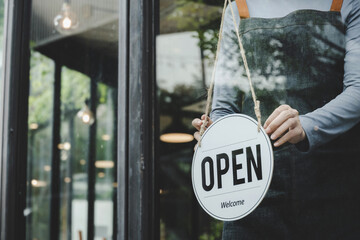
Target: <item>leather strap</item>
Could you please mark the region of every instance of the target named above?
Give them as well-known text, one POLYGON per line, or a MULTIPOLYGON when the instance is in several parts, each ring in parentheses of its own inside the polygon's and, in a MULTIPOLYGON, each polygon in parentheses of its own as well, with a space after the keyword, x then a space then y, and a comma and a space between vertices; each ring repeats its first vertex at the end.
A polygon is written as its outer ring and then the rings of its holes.
POLYGON ((236 0, 236 2, 239 13, 240 18, 248 18, 250 17, 248 7, 246 1, 247 0, 236 0))
POLYGON ((344 0, 333 0, 330 11, 340 12, 342 7, 343 1, 344 0))
MULTIPOLYGON (((249 18, 250 16, 248 8, 246 1, 247 0, 236 0, 236 2, 240 18, 249 18)), ((344 0, 333 0, 330 10, 331 11, 333 11, 340 12, 342 7, 343 1, 344 0)))

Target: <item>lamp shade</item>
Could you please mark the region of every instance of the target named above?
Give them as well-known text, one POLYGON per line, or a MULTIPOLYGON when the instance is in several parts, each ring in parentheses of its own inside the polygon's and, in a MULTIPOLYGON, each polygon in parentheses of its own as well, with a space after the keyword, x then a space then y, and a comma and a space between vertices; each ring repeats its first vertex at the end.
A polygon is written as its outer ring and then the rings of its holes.
POLYGON ((161 133, 160 138, 161 141, 167 143, 187 143, 193 141, 194 139, 193 135, 190 132, 188 127, 182 122, 182 118, 181 117, 173 116, 170 125, 161 133))

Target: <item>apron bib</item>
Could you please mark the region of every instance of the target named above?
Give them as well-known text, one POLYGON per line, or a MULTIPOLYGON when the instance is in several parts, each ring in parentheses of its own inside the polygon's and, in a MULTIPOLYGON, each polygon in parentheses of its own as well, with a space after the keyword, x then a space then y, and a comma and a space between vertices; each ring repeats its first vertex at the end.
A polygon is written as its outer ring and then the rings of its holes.
MULTIPOLYGON (((268 192, 264 200, 255 211, 245 218, 238 221, 224 223, 223 239, 302 239, 306 238, 317 239, 340 239, 360 236, 360 194, 358 188, 360 184, 360 125, 310 153, 303 153, 297 150, 295 146, 290 144, 274 149, 274 175, 268 192)), ((343 91, 343 85, 345 46, 345 28, 339 12, 326 12, 311 10, 298 10, 282 18, 271 19, 253 18, 241 20, 239 28, 257 96, 261 103, 261 111, 264 121, 280 104, 287 104, 298 110, 300 114, 305 114, 323 106, 343 91)), ((240 92, 242 113, 254 117, 253 104, 250 92, 240 92)))

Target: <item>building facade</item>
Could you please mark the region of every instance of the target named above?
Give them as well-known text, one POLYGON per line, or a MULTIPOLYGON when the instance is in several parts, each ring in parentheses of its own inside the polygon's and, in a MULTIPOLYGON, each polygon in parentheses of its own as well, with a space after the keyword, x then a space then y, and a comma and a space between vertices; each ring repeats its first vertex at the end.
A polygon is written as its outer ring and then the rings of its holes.
POLYGON ((180 0, 115 0, 101 1, 85 0, 23 1, 7 0, 1 9, 2 59, 0 94, 0 169, 1 239, 55 240, 64 239, 221 239, 222 222, 211 219, 199 206, 193 193, 190 174, 194 143, 191 121, 203 113, 214 57, 222 10, 222 1, 180 0))

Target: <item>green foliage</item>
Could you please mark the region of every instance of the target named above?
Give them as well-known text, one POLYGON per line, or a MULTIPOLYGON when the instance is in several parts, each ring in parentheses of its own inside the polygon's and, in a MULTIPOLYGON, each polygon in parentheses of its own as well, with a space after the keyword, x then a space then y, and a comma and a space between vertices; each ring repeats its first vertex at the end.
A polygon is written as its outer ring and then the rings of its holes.
POLYGON ((207 233, 203 233, 200 237, 199 235, 199 240, 220 240, 222 235, 223 223, 222 221, 212 220, 211 219, 210 227, 210 231, 208 231, 207 233))
POLYGON ((98 84, 98 103, 100 104, 102 104, 106 103, 107 96, 109 87, 108 87, 104 84, 98 84))
POLYGON ((200 29, 202 26, 207 25, 213 21, 213 15, 218 13, 218 8, 205 5, 201 3, 189 3, 177 8, 168 18, 169 21, 177 21, 177 28, 187 31, 190 29, 200 29))
POLYGON ((196 31, 200 29, 218 29, 219 24, 221 15, 221 4, 215 4, 212 6, 207 4, 208 0, 207 1, 201 0, 197 1, 185 0, 163 0, 160 4, 160 27, 161 33, 172 33, 177 32, 196 31))
POLYGON ((32 51, 30 61, 30 85, 29 108, 29 116, 28 120, 30 124, 33 123, 37 123, 40 127, 48 124, 52 116, 53 100, 54 69, 54 62, 50 59, 44 56, 37 52, 32 51))
POLYGON ((62 67, 62 75, 61 98, 61 110, 63 114, 64 118, 66 118, 73 114, 82 108, 85 102, 85 100, 90 98, 90 78, 83 74, 77 71, 70 69, 66 67, 62 67))
MULTIPOLYGON (((45 56, 35 51, 31 51, 30 68, 30 85, 29 108, 29 123, 37 123, 40 127, 49 124, 52 115, 53 105, 54 83, 54 73, 55 65, 53 61, 45 56)), ((90 96, 90 79, 85 75, 65 67, 62 68, 61 93, 61 109, 62 115, 65 119, 79 110, 90 96)))
POLYGON ((0 34, 2 40, 3 37, 4 21, 4 0, 0 0, 0 34))
POLYGON ((198 45, 203 52, 204 56, 204 59, 210 60, 209 63, 211 66, 214 62, 218 39, 218 30, 210 29, 206 30, 199 30, 197 31, 198 35, 193 37, 198 38, 199 38, 199 40, 198 45))

